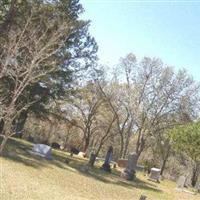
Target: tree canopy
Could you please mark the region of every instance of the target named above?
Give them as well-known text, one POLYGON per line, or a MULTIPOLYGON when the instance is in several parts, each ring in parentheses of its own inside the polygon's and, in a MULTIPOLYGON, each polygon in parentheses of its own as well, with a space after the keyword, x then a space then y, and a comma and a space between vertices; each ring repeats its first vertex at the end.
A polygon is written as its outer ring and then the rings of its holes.
POLYGON ((62 98, 65 94, 70 86, 71 82, 81 75, 84 71, 88 70, 96 59, 97 46, 95 40, 90 35, 88 31, 89 21, 80 20, 79 15, 84 11, 78 0, 70 0, 48 1, 42 0, 32 1, 24 0, 26 1, 11 0, 1 2, 0 21, 0 38, 1 42, 0 49, 0 76, 1 108, 1 120, 6 124, 6 117, 9 111, 9 124, 13 124, 21 113, 32 111, 38 114, 45 111, 44 105, 54 98, 62 98), (6 109, 11 106, 13 109, 6 109))
POLYGON ((200 161, 200 122, 196 122, 194 123, 190 123, 187 125, 183 125, 173 128, 175 129, 170 130, 171 137, 175 148, 180 152, 184 152, 191 158, 196 162, 196 161, 200 161))

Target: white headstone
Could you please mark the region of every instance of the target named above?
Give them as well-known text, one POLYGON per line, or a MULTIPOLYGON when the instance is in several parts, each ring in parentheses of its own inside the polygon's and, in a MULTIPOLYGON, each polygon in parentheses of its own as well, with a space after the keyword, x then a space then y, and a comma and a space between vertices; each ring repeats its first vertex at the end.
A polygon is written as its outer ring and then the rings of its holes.
POLYGON ((51 147, 47 145, 43 144, 35 144, 33 147, 32 151, 33 153, 42 157, 44 157, 48 159, 49 159, 53 158, 51 156, 51 147))
POLYGON ((78 155, 79 156, 83 158, 86 156, 85 152, 79 152, 78 155))
POLYGON ((159 182, 161 169, 155 168, 151 168, 150 175, 149 179, 150 178, 152 180, 159 182))

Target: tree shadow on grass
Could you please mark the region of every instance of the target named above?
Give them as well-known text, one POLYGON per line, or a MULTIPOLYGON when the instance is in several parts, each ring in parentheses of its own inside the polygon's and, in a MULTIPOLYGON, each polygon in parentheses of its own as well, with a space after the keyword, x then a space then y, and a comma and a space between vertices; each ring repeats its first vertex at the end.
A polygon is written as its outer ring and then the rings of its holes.
POLYGON ((163 193, 163 191, 157 188, 157 186, 151 184, 146 182, 139 179, 137 179, 133 181, 129 183, 130 182, 120 181, 115 182, 115 184, 123 186, 127 188, 131 188, 130 189, 134 187, 135 188, 145 190, 151 191, 159 193, 163 193))
POLYGON ((75 168, 83 175, 105 183, 124 187, 131 189, 135 188, 145 190, 151 191, 159 193, 163 193, 163 191, 159 189, 158 189, 156 184, 149 183, 137 178, 135 180, 131 181, 127 181, 122 179, 119 175, 105 172, 104 171, 100 169, 95 167, 87 172, 84 172, 78 167, 75 168))
POLYGON ((25 166, 32 167, 36 168, 45 167, 45 163, 43 159, 36 156, 30 154, 29 152, 31 149, 31 145, 27 144, 21 143, 12 139, 10 139, 7 144, 5 150, 3 154, 3 158, 7 160, 11 160, 18 163, 24 164, 25 166))
MULTIPOLYGON (((3 158, 9 160, 11 160, 15 162, 20 163, 26 166, 36 168, 49 167, 53 166, 53 165, 63 169, 67 169, 69 166, 72 167, 79 166, 86 162, 85 161, 79 158, 74 157, 72 158, 63 152, 58 151, 54 150, 52 152, 52 160, 48 160, 37 155, 35 155, 29 152, 32 150, 32 144, 26 141, 19 139, 14 138, 10 138, 8 141, 3 154, 3 158), (68 163, 66 163, 66 158, 68 161, 68 163)), ((1 141, 1 136, 0 139, 1 141)))
POLYGON ((129 182, 124 180, 119 177, 120 176, 120 172, 114 169, 112 174, 105 172, 98 167, 96 166, 90 170, 89 171, 88 173, 82 171, 82 167, 87 163, 86 159, 79 158, 75 156, 76 157, 71 157, 68 155, 62 152, 58 151, 53 151, 53 160, 47 160, 38 156, 34 155, 29 152, 32 148, 32 147, 31 143, 26 142, 22 140, 16 139, 9 139, 8 144, 6 147, 5 154, 2 156, 6 159, 12 160, 12 161, 23 164, 26 166, 36 168, 49 167, 53 166, 53 165, 66 170, 71 171, 75 173, 79 172, 83 175, 105 183, 120 186, 125 187, 130 189, 135 188, 152 191, 161 193, 162 191, 156 188, 156 184, 152 184, 138 179, 129 182), (68 163, 65 163, 67 158, 68 163))

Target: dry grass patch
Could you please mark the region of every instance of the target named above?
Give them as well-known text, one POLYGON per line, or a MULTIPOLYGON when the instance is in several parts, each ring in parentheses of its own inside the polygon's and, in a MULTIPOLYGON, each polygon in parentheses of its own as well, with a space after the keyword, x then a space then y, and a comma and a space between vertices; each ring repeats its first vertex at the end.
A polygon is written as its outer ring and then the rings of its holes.
POLYGON ((7 148, 7 152, 5 156, 0 158, 0 172, 1 176, 0 187, 0 199, 3 200, 83 200, 87 199, 100 200, 138 200, 141 194, 145 194, 149 198, 146 200, 200 200, 200 195, 193 195, 176 191, 175 188, 176 184, 170 181, 164 181, 160 184, 155 183, 148 181, 146 177, 142 174, 138 174, 136 181, 129 182, 122 180, 119 176, 119 171, 114 169, 112 174, 107 173, 100 170, 98 164, 97 164, 95 168, 88 173, 81 172, 81 168, 87 161, 87 159, 82 159, 76 156, 72 158, 66 153, 59 151, 53 151, 54 160, 50 161, 44 159, 36 156, 30 155, 27 150, 31 148, 31 144, 25 141, 21 141, 16 139, 11 139, 7 148), (64 162, 67 157, 70 161, 68 165, 64 162))

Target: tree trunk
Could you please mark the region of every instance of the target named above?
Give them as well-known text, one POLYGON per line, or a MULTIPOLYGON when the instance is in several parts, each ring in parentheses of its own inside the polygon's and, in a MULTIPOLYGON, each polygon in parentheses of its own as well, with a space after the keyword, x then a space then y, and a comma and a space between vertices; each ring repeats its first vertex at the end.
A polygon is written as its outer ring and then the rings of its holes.
POLYGON ((8 136, 4 136, 0 146, 0 156, 2 156, 4 149, 8 139, 8 136))
POLYGON ((101 149, 102 145, 103 144, 100 144, 96 152, 96 155, 97 157, 101 149))
POLYGON ((7 116, 8 120, 5 119, 4 122, 3 130, 2 131, 4 132, 3 139, 0 145, 0 156, 2 155, 5 148, 5 146, 9 137, 12 136, 12 118, 9 116, 7 116))
POLYGON ((15 128, 15 132, 21 139, 23 135, 23 132, 24 126, 28 117, 28 113, 27 110, 22 112, 21 112, 19 116, 15 121, 16 121, 14 124, 15 128))
POLYGON ((167 153, 163 160, 163 161, 161 169, 160 175, 163 175, 164 169, 165 171, 166 163, 167 162, 170 152, 170 145, 167 150, 167 153))
POLYGON ((102 138, 96 152, 96 157, 97 157, 103 145, 104 141, 102 138))
POLYGON ((141 129, 139 129, 138 136, 137 135, 137 140, 135 152, 138 153, 141 145, 141 137, 142 133, 141 129))
POLYGON ((128 145, 127 147, 126 142, 123 149, 123 152, 121 158, 125 159, 127 154, 128 149, 128 145))
POLYGON ((3 134, 4 127, 4 123, 3 119, 1 120, 0 121, 0 134, 3 134))
POLYGON ((163 175, 164 169, 165 171, 166 162, 168 158, 166 158, 165 160, 164 158, 162 165, 160 175, 163 175))
POLYGON ((119 135, 121 136, 120 139, 120 158, 123 158, 124 144, 124 142, 123 135, 119 135))
POLYGON ((125 158, 127 155, 128 148, 131 134, 131 130, 133 125, 133 120, 131 120, 131 121, 128 128, 126 136, 126 141, 125 142, 124 149, 122 157, 125 158))
POLYGON ((137 162, 139 158, 145 147, 145 140, 143 136, 141 136, 140 139, 139 141, 138 139, 139 143, 138 141, 136 147, 135 152, 137 155, 138 156, 137 160, 137 162))
POLYGON ((90 156, 90 158, 88 164, 90 167, 93 167, 96 159, 96 154, 92 153, 90 156))
POLYGON ((131 130, 129 130, 127 135, 124 147, 122 158, 126 158, 128 150, 131 133, 131 130))
POLYGON ((86 152, 89 146, 90 140, 88 136, 86 139, 85 137, 85 144, 84 145, 83 152, 86 152))
POLYGON ((195 187, 196 184, 198 179, 198 172, 199 168, 198 170, 199 166, 199 163, 195 162, 193 169, 191 181, 193 187, 195 187))
POLYGON ((96 152, 96 155, 97 157, 106 139, 108 139, 108 136, 111 130, 112 126, 112 125, 114 122, 116 118, 114 115, 113 118, 106 131, 103 137, 101 138, 99 146, 96 152))

